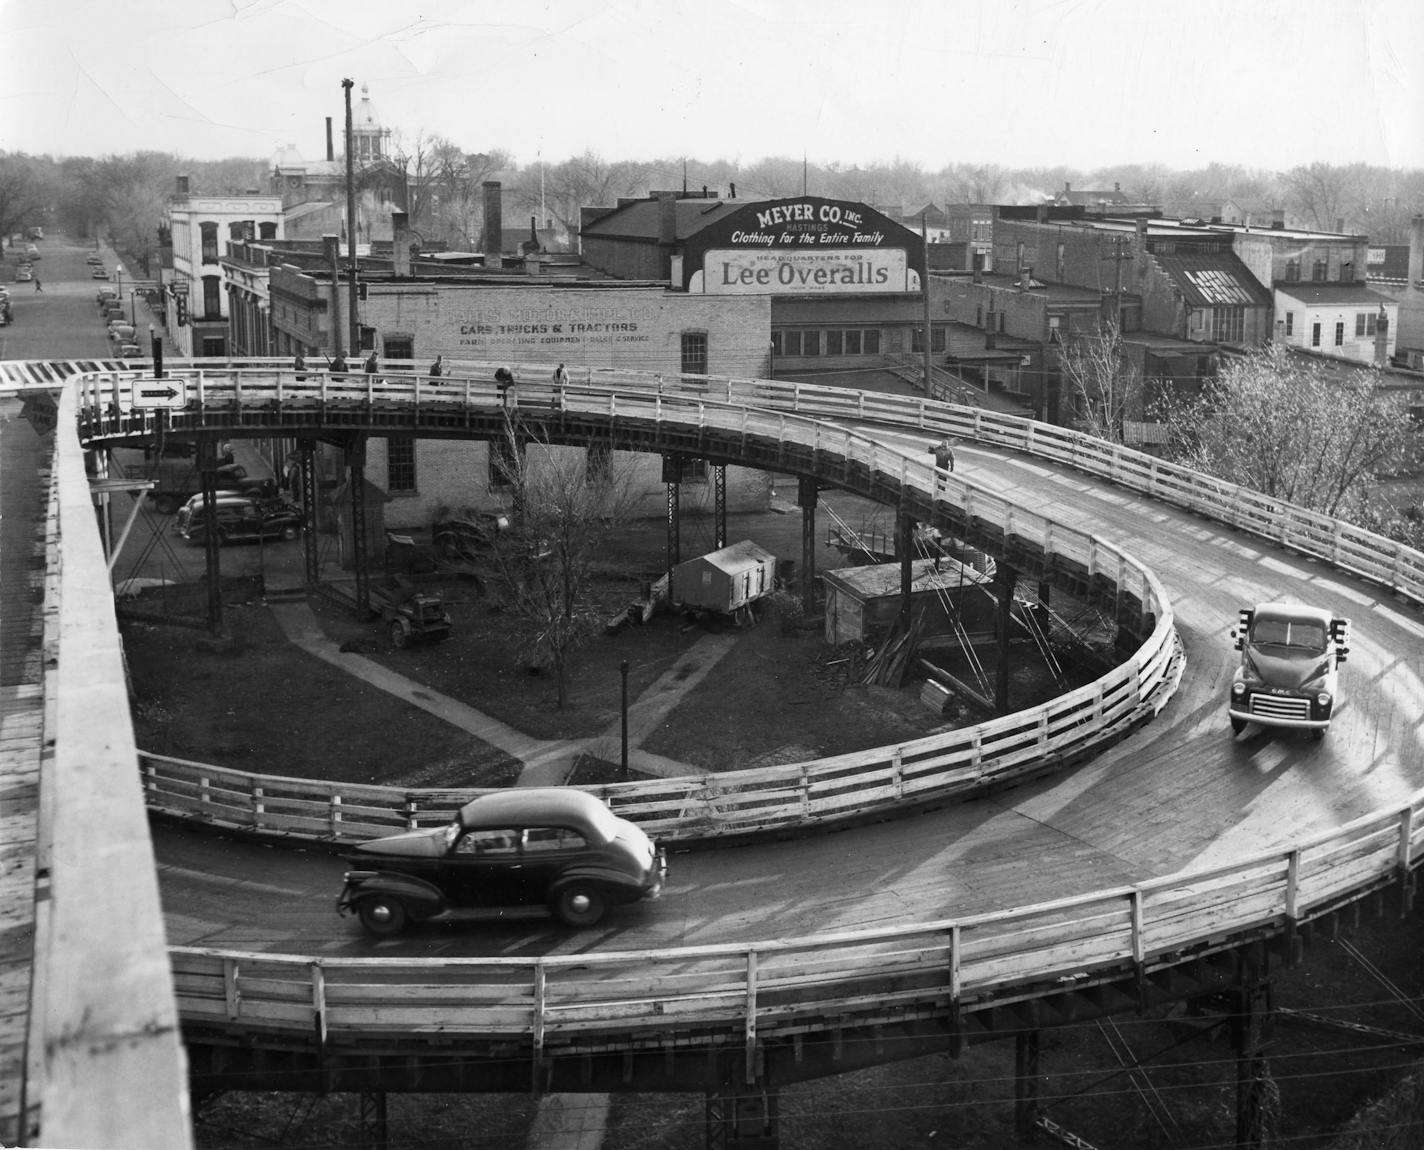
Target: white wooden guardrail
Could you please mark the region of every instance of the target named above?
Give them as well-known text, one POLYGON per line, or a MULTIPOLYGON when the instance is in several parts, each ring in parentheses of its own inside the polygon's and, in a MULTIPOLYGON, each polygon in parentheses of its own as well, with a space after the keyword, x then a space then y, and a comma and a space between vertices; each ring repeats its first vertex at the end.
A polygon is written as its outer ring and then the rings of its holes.
MULTIPOLYGON (((616 809, 665 841, 785 830, 974 791, 1041 771, 1048 764, 1082 755, 1159 710, 1175 688, 1181 669, 1170 605, 1155 577, 1124 553, 1102 540, 1017 507, 986 489, 847 428, 802 416, 647 389, 627 394, 603 388, 571 387, 557 398, 560 410, 647 422, 671 429, 734 431, 739 437, 812 448, 822 460, 846 459, 897 482, 1043 549, 1049 560, 1072 565, 1089 582, 1101 579, 1134 597, 1148 625, 1146 639, 1131 657, 1094 682, 1044 704, 976 726, 874 750, 795 764, 693 777, 612 784, 595 790, 616 809)), ((447 820, 463 799, 451 794, 260 776, 144 754, 144 793, 151 808, 248 830, 348 841, 447 820)), ((312 402, 327 410, 378 403, 432 406, 449 401, 458 411, 479 400, 494 403, 494 384, 448 378, 437 383, 412 377, 384 382, 288 379, 288 373, 201 373, 188 382, 190 404, 221 412, 299 411, 312 402)), ((132 379, 116 375, 81 393, 93 411, 91 431, 130 409, 132 379)), ((537 394, 516 395, 515 401, 547 411, 553 390, 546 386, 537 394)))
POLYGON ((592 951, 539 958, 373 959, 284 955, 176 946, 170 952, 177 992, 185 1021, 253 1030, 316 1033, 321 1043, 428 1035, 447 1044, 460 1037, 533 1036, 535 1062, 560 1047, 612 1034, 657 1036, 661 1042, 705 1045, 710 1031, 745 1043, 750 1056, 757 1039, 836 1023, 892 1021, 970 1008, 1007 988, 1168 967, 1179 956, 1247 930, 1284 929, 1340 905, 1362 890, 1402 876, 1421 849, 1423 797, 1397 811, 1366 816, 1340 829, 1244 862, 1037 905, 911 926, 737 944, 629 952, 592 951))
MULTIPOLYGON (((600 1034, 668 1030, 668 1019, 732 1031, 752 1048, 758 1038, 812 1019, 894 1017, 973 1004, 1016 985, 1172 964, 1179 955, 1255 930, 1286 929, 1382 885, 1406 877, 1420 853, 1422 791, 1409 804, 1242 862, 1044 904, 908 927, 742 945, 536 959, 359 960, 174 948, 171 955, 183 1015, 220 1024, 334 1035, 513 1035, 533 1039, 535 1052, 600 1034)), ((887 423, 971 438, 1056 460, 1241 527, 1421 600, 1424 556, 1399 544, 1130 451, 1040 424, 932 403, 757 381, 694 380, 690 387, 792 412, 887 423)), ((207 767, 185 800, 195 805, 215 802, 214 788, 240 793, 247 810, 271 810, 266 789, 241 773, 207 767)), ((635 409, 639 398, 621 392, 604 396, 574 386, 559 398, 572 409, 600 402, 618 414, 635 409)), ((623 382, 604 372, 596 382, 643 387, 656 419, 670 389, 686 399, 685 388, 643 376, 623 382)), ((1161 660, 1167 643, 1157 641, 1171 612, 1162 598, 1143 596, 1163 608, 1148 644, 1161 660)), ((834 428, 820 428, 816 440, 876 454, 834 428)), ((316 837, 328 833, 335 816, 327 809, 302 813, 316 837)), ((924 482, 914 461, 903 457, 896 472, 908 482, 924 482)), ((552 403, 553 392, 533 386, 515 401, 552 403)), ((879 789, 905 783, 903 754, 899 773, 874 776, 879 789)), ((421 818, 402 798, 396 826, 421 818)), ((352 798, 389 798, 362 788, 350 788, 352 798)), ((89 430, 102 435, 105 421, 95 414, 89 430)), ((125 386, 117 376, 109 385, 117 399, 125 386)), ((451 380, 431 388, 482 385, 451 380)), ((280 372, 266 387, 285 387, 280 372)), ((88 394, 102 403, 102 384, 88 394)), ((748 410, 748 425, 765 417, 748 410)))

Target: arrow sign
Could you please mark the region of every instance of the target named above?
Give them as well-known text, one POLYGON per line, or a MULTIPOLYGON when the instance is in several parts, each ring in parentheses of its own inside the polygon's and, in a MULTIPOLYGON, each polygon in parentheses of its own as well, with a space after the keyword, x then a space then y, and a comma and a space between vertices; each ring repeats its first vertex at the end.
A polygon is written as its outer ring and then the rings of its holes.
POLYGON ((182 408, 186 406, 186 384, 184 380, 151 379, 149 380, 135 380, 133 384, 133 403, 136 408, 182 408))

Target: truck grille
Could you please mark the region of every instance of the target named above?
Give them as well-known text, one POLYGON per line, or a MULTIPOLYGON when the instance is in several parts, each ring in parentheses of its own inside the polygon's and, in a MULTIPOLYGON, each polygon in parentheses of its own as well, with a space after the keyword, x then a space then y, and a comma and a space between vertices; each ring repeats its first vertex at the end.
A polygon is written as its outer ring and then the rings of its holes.
POLYGON ((1302 697, 1255 694, 1251 697, 1250 710, 1252 714, 1271 719, 1308 720, 1310 716, 1310 700, 1302 697))

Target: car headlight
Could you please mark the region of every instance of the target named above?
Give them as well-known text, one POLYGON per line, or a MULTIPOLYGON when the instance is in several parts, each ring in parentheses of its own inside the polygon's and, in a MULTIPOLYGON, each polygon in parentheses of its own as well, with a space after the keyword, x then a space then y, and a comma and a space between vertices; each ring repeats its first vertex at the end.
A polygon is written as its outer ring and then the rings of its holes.
POLYGON ((1244 695, 1246 691, 1246 683, 1239 679, 1233 682, 1231 690, 1233 696, 1238 698, 1244 695))
POLYGON ((1314 697, 1317 705, 1323 708, 1327 708, 1331 705, 1332 697, 1330 693, 1326 691, 1321 691, 1314 697))

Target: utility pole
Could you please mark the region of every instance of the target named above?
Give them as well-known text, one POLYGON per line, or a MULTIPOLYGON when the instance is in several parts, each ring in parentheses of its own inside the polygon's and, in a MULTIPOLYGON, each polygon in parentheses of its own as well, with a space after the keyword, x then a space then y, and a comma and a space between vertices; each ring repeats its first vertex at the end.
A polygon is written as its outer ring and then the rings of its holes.
POLYGON ((927 212, 922 215, 922 249, 924 261, 923 280, 923 314, 924 334, 923 351, 924 391, 927 398, 931 398, 932 368, 931 335, 930 268, 927 228, 927 212))
POLYGON ((348 243, 348 285, 349 347, 353 357, 359 354, 358 278, 356 197, 354 183, 354 144, 352 98, 353 81, 348 78, 341 80, 345 101, 345 139, 348 243))

